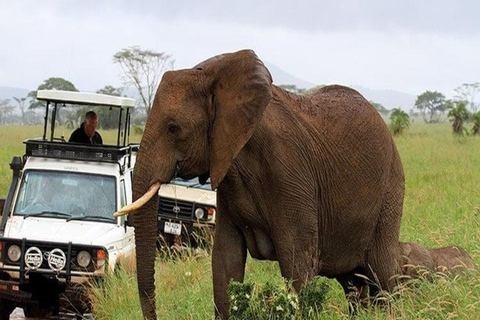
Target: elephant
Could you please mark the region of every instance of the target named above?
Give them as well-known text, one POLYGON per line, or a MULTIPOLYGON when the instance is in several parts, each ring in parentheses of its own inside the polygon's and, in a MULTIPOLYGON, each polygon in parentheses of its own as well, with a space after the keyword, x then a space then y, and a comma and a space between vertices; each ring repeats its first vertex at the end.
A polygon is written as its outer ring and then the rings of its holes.
POLYGON ((274 85, 270 72, 251 49, 217 55, 191 68, 166 72, 159 84, 140 144, 133 180, 134 203, 118 211, 115 216, 132 213, 136 242, 138 286, 144 318, 155 319, 154 269, 157 220, 155 212, 156 198, 159 186, 175 178, 210 177, 212 189, 217 190, 217 213, 212 256, 212 266, 215 312, 217 317, 228 319, 229 302, 226 289, 230 280, 243 281, 247 254, 256 259, 278 261, 282 276, 291 280, 298 291, 304 283, 318 275, 337 279, 349 296, 353 290, 374 293, 380 289, 392 290, 397 282, 391 277, 399 273, 401 257, 399 234, 404 195, 405 178, 399 153, 385 122, 368 101, 357 91, 341 85, 324 86, 311 95, 296 95, 274 85))
POLYGON ((462 248, 458 246, 450 246, 439 248, 426 248, 414 242, 401 242, 402 254, 404 258, 402 269, 403 274, 413 277, 418 277, 418 268, 424 268, 430 271, 452 274, 459 274, 464 273, 468 270, 478 270, 478 268, 468 253, 462 248))

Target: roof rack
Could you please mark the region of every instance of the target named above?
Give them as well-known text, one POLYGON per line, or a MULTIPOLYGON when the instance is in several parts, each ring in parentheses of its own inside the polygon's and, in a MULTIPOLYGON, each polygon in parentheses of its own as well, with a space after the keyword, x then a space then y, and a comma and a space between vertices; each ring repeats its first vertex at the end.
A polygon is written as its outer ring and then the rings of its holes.
POLYGON ((26 146, 26 156, 30 156, 61 159, 76 160, 82 160, 102 162, 116 163, 124 157, 129 156, 134 152, 138 152, 139 145, 135 144, 131 144, 127 146, 118 146, 102 145, 102 146, 78 144, 59 142, 54 142, 30 139, 23 142, 26 146))
POLYGON ((111 107, 128 107, 132 108, 135 107, 135 100, 131 98, 114 96, 102 94, 86 92, 69 91, 55 90, 37 90, 37 100, 45 101, 49 101, 55 103, 68 103, 82 105, 102 106, 111 107))
POLYGON ((55 90, 37 90, 37 100, 46 102, 45 114, 44 121, 43 140, 47 142, 47 131, 50 105, 52 109, 50 113, 50 137, 48 140, 52 142, 59 139, 54 137, 57 113, 60 107, 66 104, 96 106, 100 107, 117 108, 119 109, 117 140, 117 146, 126 146, 128 137, 130 136, 130 121, 131 109, 133 109, 135 105, 135 100, 130 98, 113 96, 102 94, 82 92, 55 90))

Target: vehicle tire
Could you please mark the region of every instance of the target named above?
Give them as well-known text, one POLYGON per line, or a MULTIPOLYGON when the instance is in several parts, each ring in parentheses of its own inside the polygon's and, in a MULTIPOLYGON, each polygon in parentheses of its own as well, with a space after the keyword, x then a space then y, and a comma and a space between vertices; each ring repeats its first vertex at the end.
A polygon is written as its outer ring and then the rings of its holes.
POLYGON ((15 307, 15 305, 11 301, 4 299, 0 299, 0 319, 3 320, 9 320, 10 316, 10 314, 14 311, 15 307))
POLYGON ((27 318, 35 318, 44 319, 52 315, 53 313, 53 308, 51 307, 48 308, 42 307, 37 303, 28 303, 30 304, 26 304, 23 308, 24 313, 27 318))

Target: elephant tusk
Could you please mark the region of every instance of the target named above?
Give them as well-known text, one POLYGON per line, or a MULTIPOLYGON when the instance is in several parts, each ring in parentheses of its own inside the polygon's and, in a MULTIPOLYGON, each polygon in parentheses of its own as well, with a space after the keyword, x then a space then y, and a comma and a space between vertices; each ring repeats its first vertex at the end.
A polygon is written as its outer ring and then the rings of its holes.
POLYGON ((158 191, 160 187, 160 182, 156 182, 158 183, 153 184, 146 193, 131 204, 123 207, 118 211, 113 214, 114 217, 122 216, 132 212, 132 211, 137 210, 147 203, 158 191))

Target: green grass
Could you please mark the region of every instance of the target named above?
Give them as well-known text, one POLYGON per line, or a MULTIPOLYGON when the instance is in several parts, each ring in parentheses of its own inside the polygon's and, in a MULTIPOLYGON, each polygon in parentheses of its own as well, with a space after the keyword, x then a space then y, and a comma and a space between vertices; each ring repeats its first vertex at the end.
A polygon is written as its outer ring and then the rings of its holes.
MULTIPOLYGON (((403 163, 406 177, 406 193, 400 240, 417 242, 422 245, 437 247, 452 244, 463 246, 480 266, 480 137, 454 138, 449 124, 426 125, 415 122, 404 136, 395 138, 403 163)), ((397 293, 385 297, 385 307, 360 310, 357 319, 480 319, 480 278, 477 273, 460 277, 447 277, 435 274, 432 281, 419 281, 413 286, 402 288, 397 293)), ((156 266, 157 311, 160 319, 213 319, 213 296, 210 257, 187 256, 175 259, 158 259, 156 266)), ((142 319, 137 294, 135 275, 126 271, 121 271, 115 276, 107 277, 104 289, 93 290, 94 315, 97 320, 110 319, 142 319)), ((11 175, 8 165, 13 155, 23 155, 23 147, 20 142, 28 137, 41 135, 41 128, 17 127, 0 127, 0 136, 3 151, 0 157, 0 195, 6 195, 11 175)), ((261 285, 271 282, 279 286, 283 284, 277 263, 256 261, 249 258, 247 263, 246 282, 261 285)), ((324 310, 311 319, 348 319, 347 305, 340 286, 334 281, 328 281, 330 288, 324 310)))

